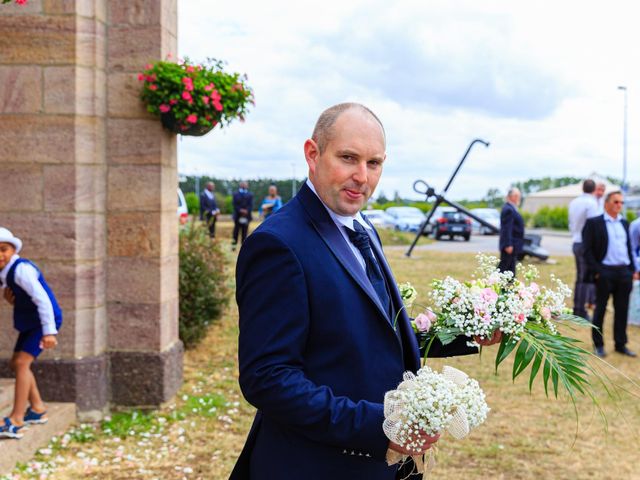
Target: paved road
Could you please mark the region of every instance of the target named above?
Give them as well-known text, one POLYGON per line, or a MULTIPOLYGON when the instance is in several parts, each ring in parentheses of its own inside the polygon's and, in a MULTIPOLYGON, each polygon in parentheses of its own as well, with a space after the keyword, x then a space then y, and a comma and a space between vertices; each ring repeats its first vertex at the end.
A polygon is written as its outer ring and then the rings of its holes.
MULTIPOLYGON (((464 241, 461 237, 452 241, 445 239, 425 245, 419 241, 414 250, 431 250, 456 253, 455 252, 475 253, 479 252, 498 253, 498 235, 477 235, 473 234, 468 242, 464 241)), ((572 256, 572 242, 570 237, 567 233, 561 232, 538 231, 537 233, 542 234, 541 246, 549 252, 551 257, 556 256, 572 256)), ((408 247, 393 247, 396 248, 403 248, 407 251, 408 247)))

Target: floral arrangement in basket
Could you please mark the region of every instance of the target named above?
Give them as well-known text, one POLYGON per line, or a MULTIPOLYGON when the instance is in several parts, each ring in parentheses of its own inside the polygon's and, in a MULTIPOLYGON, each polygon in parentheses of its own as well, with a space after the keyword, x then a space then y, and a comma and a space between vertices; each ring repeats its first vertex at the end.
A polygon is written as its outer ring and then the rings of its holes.
POLYGON ((223 62, 215 59, 209 59, 202 65, 192 63, 186 59, 178 63, 167 61, 160 61, 146 66, 144 71, 137 76, 143 84, 141 98, 146 103, 148 111, 159 116, 165 128, 183 135, 203 135, 218 125, 222 128, 236 118, 243 122, 249 105, 254 103, 252 90, 246 85, 247 77, 238 73, 226 73, 223 69, 223 62))

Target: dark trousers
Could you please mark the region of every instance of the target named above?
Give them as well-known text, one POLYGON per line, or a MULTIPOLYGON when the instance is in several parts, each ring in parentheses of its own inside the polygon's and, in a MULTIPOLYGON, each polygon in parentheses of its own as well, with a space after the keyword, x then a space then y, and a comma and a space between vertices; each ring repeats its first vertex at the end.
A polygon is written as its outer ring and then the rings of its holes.
POLYGON ((613 295, 614 315, 614 324, 613 328, 614 334, 615 348, 619 350, 623 349, 627 342, 627 336, 626 332, 628 311, 629 297, 632 287, 632 273, 628 267, 611 267, 603 266, 602 270, 596 282, 596 305, 592 323, 596 328, 592 329, 592 336, 593 342, 596 347, 600 347, 604 346, 602 331, 604 317, 609 296, 613 295))
POLYGON ((210 237, 215 239, 215 235, 216 223, 217 217, 216 216, 209 213, 208 212, 205 216, 205 220, 208 227, 210 237))
POLYGON ((595 285, 591 283, 586 282, 587 270, 587 264, 584 255, 583 243, 574 242, 572 248, 576 264, 576 279, 574 291, 574 301, 573 314, 587 319, 587 312, 585 306, 586 303, 595 304, 595 285))
POLYGON ((508 254, 503 250, 501 251, 500 256, 500 262, 498 266, 499 271, 502 272, 509 271, 513 272, 515 279, 517 259, 517 255, 514 248, 513 254, 508 254))
POLYGON ((243 244, 247 236, 248 228, 249 224, 248 222, 243 224, 239 223, 238 220, 234 220, 233 239, 233 245, 237 244, 239 232, 241 236, 241 241, 243 244))

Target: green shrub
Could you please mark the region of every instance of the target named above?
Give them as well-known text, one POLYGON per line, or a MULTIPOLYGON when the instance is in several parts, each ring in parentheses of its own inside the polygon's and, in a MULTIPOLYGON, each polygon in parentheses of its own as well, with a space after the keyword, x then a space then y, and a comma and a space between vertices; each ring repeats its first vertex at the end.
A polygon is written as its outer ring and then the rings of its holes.
POLYGON ((200 205, 199 199, 197 195, 193 192, 189 192, 185 194, 185 199, 187 206, 188 211, 190 215, 199 215, 200 205))
POLYGON ((638 218, 637 214, 632 210, 627 210, 626 215, 626 220, 630 223, 636 219, 637 218, 638 218))
POLYGON ((207 327, 214 321, 218 319, 229 301, 231 290, 228 285, 229 277, 227 266, 228 260, 217 242, 209 238, 207 230, 200 226, 192 224, 180 232, 179 266, 179 335, 186 348, 191 348, 204 338, 207 327))
POLYGON ((532 222, 534 228, 568 229, 568 207, 556 207, 542 206, 533 216, 532 222))
POLYGON ((532 227, 534 214, 530 212, 522 211, 521 214, 522 215, 525 226, 530 227, 531 225, 532 227))

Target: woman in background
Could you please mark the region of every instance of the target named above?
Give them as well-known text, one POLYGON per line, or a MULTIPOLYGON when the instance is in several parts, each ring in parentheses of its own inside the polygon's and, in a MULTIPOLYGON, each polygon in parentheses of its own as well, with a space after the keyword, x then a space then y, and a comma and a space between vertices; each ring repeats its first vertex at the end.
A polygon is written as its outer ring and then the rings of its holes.
POLYGON ((268 190, 268 194, 263 200, 259 208, 259 213, 263 220, 265 219, 277 211, 282 207, 282 201, 280 196, 278 194, 276 185, 270 185, 268 190))

